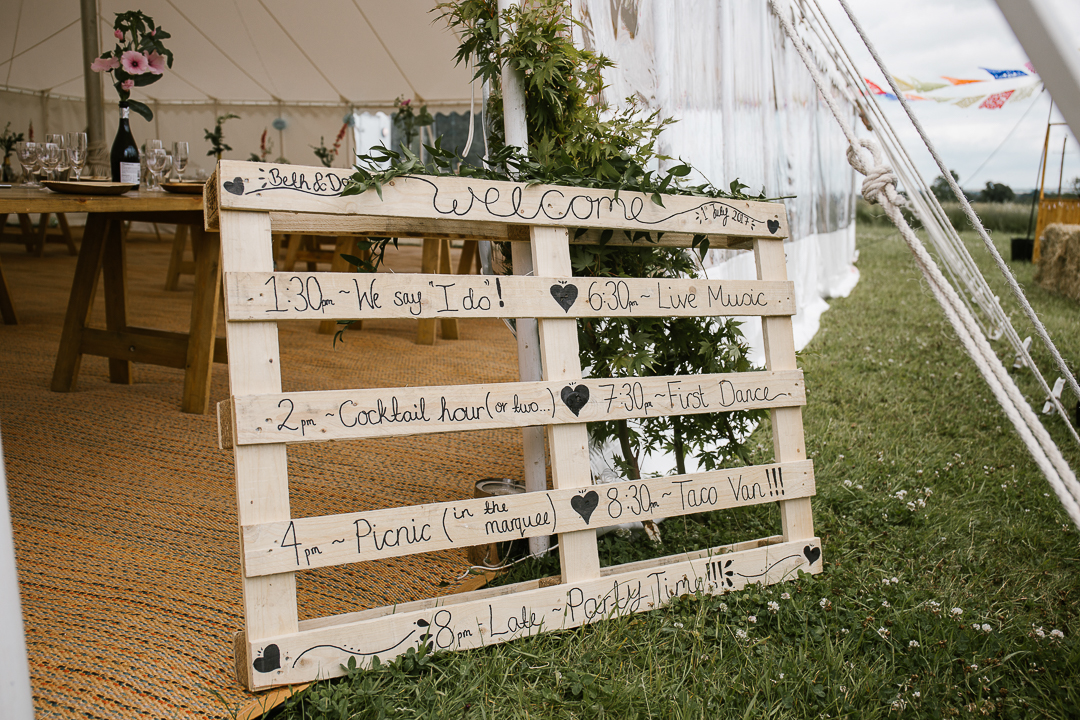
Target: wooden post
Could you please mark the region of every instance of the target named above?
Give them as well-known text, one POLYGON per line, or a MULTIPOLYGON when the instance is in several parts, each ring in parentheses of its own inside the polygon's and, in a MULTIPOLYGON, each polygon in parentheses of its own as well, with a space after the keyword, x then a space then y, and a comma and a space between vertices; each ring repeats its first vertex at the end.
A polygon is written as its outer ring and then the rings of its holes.
MULTIPOLYGON (((553 481, 555 488, 586 487, 591 485, 587 427, 583 424, 548 426, 553 481)), ((568 387, 581 378, 577 322, 573 319, 548 319, 536 321, 545 380, 568 380, 568 387)), ((568 583, 599 578, 600 572, 595 529, 559 534, 559 553, 563 582, 568 583)), ((537 276, 566 277, 572 274, 567 230, 563 228, 533 227, 531 233, 532 264, 537 276)))
MULTIPOLYGON (((237 486, 237 510, 239 526, 290 519, 286 449, 284 443, 259 446, 235 446, 234 458, 237 486)), ((230 393, 233 397, 281 391, 280 360, 276 322, 234 323, 227 336, 229 358, 230 393)), ((245 572, 243 583, 244 616, 247 620, 246 634, 249 644, 259 639, 298 632, 295 573, 288 573, 248 578, 245 572)), ((222 244, 221 262, 224 272, 255 269, 273 271, 272 243, 269 216, 262 213, 223 211, 219 215, 222 244)), ((252 689, 252 666, 250 658, 238 658, 237 668, 244 667, 244 673, 238 680, 252 689)))
MULTIPOLYGON (((424 238, 422 248, 422 266, 421 273, 426 274, 434 274, 438 272, 441 246, 439 239, 424 238)), ((436 321, 432 319, 422 319, 418 321, 417 344, 426 345, 434 345, 436 341, 436 321)))
POLYGON ((66 392, 74 389, 81 363, 83 331, 88 323, 100 274, 105 243, 105 236, 110 224, 119 224, 120 220, 109 221, 104 214, 93 213, 88 216, 83 238, 83 248, 77 260, 71 295, 65 317, 64 326, 51 385, 53 391, 66 392))
MULTIPOLYGON (((775 463, 806 460, 805 441, 800 407, 770 409, 772 425, 775 463)), ((797 369, 791 318, 787 316, 761 318, 767 369, 773 371, 797 369)), ((814 538, 813 521, 810 498, 779 501, 784 541, 814 538)), ((786 261, 783 240, 755 239, 754 244, 758 278, 762 280, 787 280, 786 261)))
MULTIPOLYGON (((355 254, 355 246, 356 238, 352 236, 339 236, 336 240, 334 255, 331 264, 331 272, 346 272, 350 268, 348 261, 341 257, 345 254, 355 254)), ((336 332, 337 326, 337 322, 333 320, 325 320, 320 323, 318 330, 319 334, 332 334, 336 332)), ((353 328, 360 329, 358 324, 354 323, 353 328)))
MULTIPOLYGON (((120 221, 112 220, 108 224, 102 259, 106 320, 106 328, 111 332, 122 332, 127 329, 126 282, 126 245, 121 236, 120 221)), ((110 381, 114 383, 131 384, 133 380, 131 360, 108 358, 110 381)))
POLYGON ((191 317, 185 367, 185 379, 181 407, 183 412, 203 414, 209 410, 212 370, 221 293, 220 250, 220 238, 218 234, 204 231, 202 226, 191 226, 190 234, 195 258, 195 291, 192 298, 191 317))

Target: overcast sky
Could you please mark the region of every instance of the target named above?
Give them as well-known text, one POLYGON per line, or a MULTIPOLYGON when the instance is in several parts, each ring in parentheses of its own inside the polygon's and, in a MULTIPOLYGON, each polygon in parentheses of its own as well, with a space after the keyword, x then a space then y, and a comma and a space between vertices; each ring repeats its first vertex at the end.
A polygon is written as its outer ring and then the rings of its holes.
MULTIPOLYGON (((892 75, 941 82, 941 76, 991 79, 982 67, 997 69, 1023 69, 1028 58, 993 0, 909 0, 899 3, 876 0, 847 0, 892 75)), ((1040 95, 993 110, 959 107, 927 101, 910 103, 948 167, 959 173, 962 186, 968 189, 982 188, 987 181, 1002 182, 1020 191, 1037 186, 1039 164, 1050 106, 1049 93, 1044 90, 1040 95)), ((837 0, 818 0, 865 78, 887 88, 884 78, 848 20, 837 0)), ((881 105, 928 182, 940 174, 930 155, 926 152, 898 102, 882 100, 881 105)), ((1075 42, 1080 47, 1080 0, 1046 0, 1075 42)), ((1046 188, 1056 192, 1066 126, 1052 128, 1046 188)), ((1080 147, 1070 133, 1065 143, 1064 183, 1080 175, 1080 147)), ((1063 120, 1055 109, 1052 122, 1063 120)), ((989 82, 965 87, 984 88, 989 82)))

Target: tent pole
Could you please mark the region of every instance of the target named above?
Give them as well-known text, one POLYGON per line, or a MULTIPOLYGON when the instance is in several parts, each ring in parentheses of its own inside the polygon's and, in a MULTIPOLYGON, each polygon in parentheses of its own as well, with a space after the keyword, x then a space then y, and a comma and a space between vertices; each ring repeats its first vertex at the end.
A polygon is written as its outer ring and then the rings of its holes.
POLYGON ((1047 87, 1074 135, 1080 138, 1080 59, 1075 51, 1073 40, 1066 35, 1061 24, 1055 23, 1052 11, 1045 0, 997 0, 997 4, 1047 87))
POLYGON ((97 4, 96 0, 80 0, 83 53, 83 66, 85 97, 86 123, 89 154, 106 148, 106 142, 104 126, 103 91, 103 83, 99 74, 90 70, 90 65, 100 54, 99 38, 97 26, 98 22, 97 4))

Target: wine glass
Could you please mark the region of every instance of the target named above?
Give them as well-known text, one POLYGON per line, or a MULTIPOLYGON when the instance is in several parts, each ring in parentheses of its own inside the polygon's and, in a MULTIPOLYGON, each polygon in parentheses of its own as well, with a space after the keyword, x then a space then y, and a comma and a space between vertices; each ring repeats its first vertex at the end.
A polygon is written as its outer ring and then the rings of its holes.
POLYGON ((22 141, 16 144, 16 152, 22 169, 24 186, 29 187, 40 187, 35 181, 33 176, 38 154, 38 143, 22 141))
MULTIPOLYGON (((162 179, 167 182, 171 179, 171 173, 174 165, 173 156, 167 153, 165 154, 162 172, 162 179)), ((161 189, 165 189, 162 186, 161 189)))
POLYGON ((57 145, 59 150, 59 158, 55 169, 56 179, 62 179, 62 174, 69 169, 66 147, 66 135, 62 133, 47 134, 46 139, 47 143, 53 143, 57 145))
POLYGON ((84 132, 72 132, 67 134, 67 155, 75 174, 75 182, 80 180, 81 172, 87 158, 87 134, 84 132))
POLYGON ((188 142, 184 141, 177 141, 173 143, 173 163, 178 175, 178 180, 183 182, 183 174, 186 169, 188 162, 188 142))
POLYGON ((40 156, 40 161, 43 168, 45 170, 47 179, 52 180, 53 173, 56 171, 60 161, 60 147, 55 143, 47 141, 44 145, 44 150, 40 156))
MULTIPOLYGON (((147 191, 161 191, 162 189, 157 179, 159 174, 164 169, 166 153, 163 148, 159 147, 155 148, 151 146, 147 153, 147 168, 150 173, 150 181, 147 187, 147 191)), ((151 141, 152 143, 161 141, 151 141)))

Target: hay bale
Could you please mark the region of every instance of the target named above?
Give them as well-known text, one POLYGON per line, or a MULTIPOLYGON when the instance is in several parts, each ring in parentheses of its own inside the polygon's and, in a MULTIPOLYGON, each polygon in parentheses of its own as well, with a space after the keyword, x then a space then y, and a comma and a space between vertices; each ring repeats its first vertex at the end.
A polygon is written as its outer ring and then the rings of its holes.
POLYGON ((1080 225, 1050 224, 1040 239, 1040 255, 1034 280, 1045 289, 1065 296, 1080 303, 1080 225))

